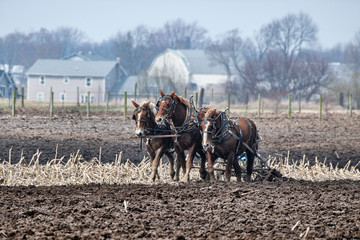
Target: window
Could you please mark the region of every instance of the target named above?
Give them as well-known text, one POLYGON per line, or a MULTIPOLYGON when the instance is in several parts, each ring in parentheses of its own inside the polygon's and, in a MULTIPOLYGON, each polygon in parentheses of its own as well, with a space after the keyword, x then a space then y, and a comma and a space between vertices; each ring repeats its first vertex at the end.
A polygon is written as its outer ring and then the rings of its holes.
MULTIPOLYGON (((81 94, 80 98, 80 102, 83 103, 87 103, 88 99, 88 95, 86 94, 81 94)), ((94 95, 90 94, 90 102, 93 103, 94 103, 94 95)))
POLYGON ((40 79, 40 85, 45 85, 45 76, 41 76, 40 79))
POLYGON ((63 78, 63 82, 66 84, 68 84, 70 79, 70 78, 66 76, 66 77, 63 78))
POLYGON ((92 78, 88 77, 86 79, 86 85, 87 87, 91 87, 92 83, 92 78))
POLYGON ((4 86, 0 86, 0 95, 1 97, 5 97, 5 95, 6 87, 4 86))
POLYGON ((61 101, 65 101, 66 97, 66 93, 64 92, 65 93, 60 93, 60 99, 61 101))
POLYGON ((81 97, 80 102, 82 103, 86 103, 87 101, 87 95, 82 94, 81 97))
POLYGON ((44 93, 37 93, 37 101, 44 101, 44 93))

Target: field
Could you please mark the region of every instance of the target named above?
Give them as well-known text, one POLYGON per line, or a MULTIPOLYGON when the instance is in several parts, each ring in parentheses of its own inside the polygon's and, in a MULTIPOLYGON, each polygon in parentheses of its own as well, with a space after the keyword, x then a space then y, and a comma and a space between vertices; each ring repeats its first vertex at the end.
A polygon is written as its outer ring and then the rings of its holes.
POLYGON ((284 178, 271 182, 235 183, 226 184, 221 181, 214 185, 199 180, 196 168, 191 172, 193 181, 189 184, 175 183, 162 176, 160 183, 148 184, 145 176, 131 176, 131 180, 107 181, 84 184, 77 180, 54 186, 40 179, 32 186, 22 186, 21 181, 15 177, 9 182, 3 166, 26 167, 28 162, 42 166, 54 159, 66 160, 77 158, 94 161, 99 165, 116 169, 119 159, 124 163, 127 159, 148 169, 144 159, 147 153, 139 148, 139 139, 134 136, 134 123, 130 117, 124 118, 115 113, 96 112, 88 119, 82 112, 68 110, 58 112, 51 121, 45 113, 30 114, 20 111, 17 117, 13 119, 0 111, 0 158, 3 168, 0 173, 0 239, 122 239, 127 238, 172 239, 217 238, 230 239, 267 239, 336 238, 355 239, 360 237, 360 176, 358 164, 360 157, 360 116, 355 113, 351 119, 346 114, 326 113, 320 121, 317 114, 309 113, 293 114, 290 120, 286 114, 265 113, 259 118, 254 114, 246 114, 256 122, 262 138, 260 154, 266 158, 271 154, 272 164, 282 171, 284 178), (341 178, 350 178, 358 181, 346 180, 328 181, 341 178), (325 169, 333 176, 319 173, 325 169), (300 179, 310 179, 318 181, 306 181, 300 179), (34 157, 37 149, 41 152, 34 157), (309 174, 315 178, 306 178, 309 174))

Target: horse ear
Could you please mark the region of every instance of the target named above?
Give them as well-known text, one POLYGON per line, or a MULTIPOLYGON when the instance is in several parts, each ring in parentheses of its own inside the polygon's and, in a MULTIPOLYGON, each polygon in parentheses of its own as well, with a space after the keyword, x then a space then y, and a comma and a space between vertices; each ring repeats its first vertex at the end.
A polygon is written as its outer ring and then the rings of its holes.
POLYGON ((165 95, 161 89, 160 92, 161 97, 164 97, 165 95))
POLYGON ((150 99, 149 101, 144 104, 143 103, 143 107, 148 107, 151 101, 150 99))
POLYGON ((134 100, 131 100, 133 105, 137 108, 139 107, 139 103, 138 105, 134 100))
POLYGON ((171 94, 170 96, 172 97, 170 98, 174 98, 175 94, 175 89, 171 94))

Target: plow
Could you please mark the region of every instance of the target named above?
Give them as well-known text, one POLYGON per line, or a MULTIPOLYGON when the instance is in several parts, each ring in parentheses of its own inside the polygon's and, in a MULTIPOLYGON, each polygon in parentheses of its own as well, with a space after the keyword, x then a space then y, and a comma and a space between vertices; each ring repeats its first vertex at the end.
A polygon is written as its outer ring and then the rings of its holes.
MULTIPOLYGON (((253 170, 253 176, 252 181, 268 181, 272 182, 277 181, 282 181, 283 177, 281 173, 277 170, 269 167, 267 163, 269 159, 266 159, 260 156, 257 152, 256 155, 253 170)), ((224 174, 225 170, 226 162, 224 159, 218 159, 214 169, 217 173, 216 175, 218 180, 220 180, 224 174)), ((179 137, 182 135, 172 134, 167 134, 165 135, 152 135, 142 136, 140 139, 140 149, 144 148, 143 147, 143 139, 170 138, 179 137)), ((242 172, 243 178, 246 174, 247 158, 246 153, 241 153, 236 159, 238 162, 242 172)), ((197 153, 195 162, 192 167, 194 169, 200 169, 200 157, 197 153)), ((232 170, 232 176, 236 176, 233 168, 232 170)), ((248 149, 250 147, 245 144, 248 149)))

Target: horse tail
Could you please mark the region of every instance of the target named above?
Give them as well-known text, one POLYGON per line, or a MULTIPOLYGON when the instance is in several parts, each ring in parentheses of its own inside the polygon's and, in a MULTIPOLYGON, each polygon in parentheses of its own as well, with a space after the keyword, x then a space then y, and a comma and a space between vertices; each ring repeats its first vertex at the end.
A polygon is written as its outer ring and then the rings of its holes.
POLYGON ((254 135, 252 137, 251 149, 253 150, 255 154, 258 150, 260 146, 261 138, 258 131, 255 123, 250 119, 253 131, 254 131, 254 135))

